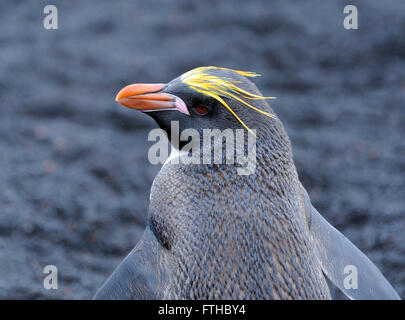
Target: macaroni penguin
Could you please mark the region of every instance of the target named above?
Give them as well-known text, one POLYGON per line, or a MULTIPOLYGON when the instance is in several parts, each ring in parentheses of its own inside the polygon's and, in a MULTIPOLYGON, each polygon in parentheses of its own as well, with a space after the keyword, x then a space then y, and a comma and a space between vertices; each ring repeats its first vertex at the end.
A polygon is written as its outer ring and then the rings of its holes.
MULTIPOLYGON (((299 180, 293 159, 290 141, 280 120, 267 102, 271 97, 264 97, 248 78, 257 77, 256 73, 216 67, 198 67, 165 84, 133 84, 121 89, 115 100, 128 108, 139 110, 151 116, 166 133, 176 152, 169 158, 155 178, 151 190, 147 225, 142 238, 95 295, 96 299, 331 299, 326 277, 352 299, 399 299, 398 295, 374 264, 342 234, 327 222, 313 206, 305 189, 299 180), (241 130, 248 137, 254 137, 254 146, 244 141, 240 146, 255 149, 255 154, 246 157, 255 161, 255 168, 251 172, 239 173, 236 162, 220 163, 205 161, 189 164, 179 161, 189 154, 181 151, 191 141, 178 136, 171 128, 175 121, 180 132, 191 128, 202 138, 206 129, 219 132, 241 130), (356 289, 345 284, 345 266, 354 266, 357 271, 356 289)), ((197 152, 197 160, 201 160, 211 148, 197 152)), ((217 139, 216 145, 223 146, 223 139, 217 139)))

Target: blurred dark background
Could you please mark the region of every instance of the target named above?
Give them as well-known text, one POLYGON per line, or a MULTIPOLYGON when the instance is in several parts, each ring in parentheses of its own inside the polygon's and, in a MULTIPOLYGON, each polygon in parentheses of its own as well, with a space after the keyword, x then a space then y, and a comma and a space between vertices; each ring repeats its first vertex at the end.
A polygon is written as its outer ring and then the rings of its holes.
POLYGON ((0 298, 52 298, 75 299, 90 298, 139 238, 144 226, 152 181, 159 168, 147 162, 147 131, 156 126, 147 116, 124 108, 114 102, 115 95, 122 86, 136 82, 166 82, 197 66, 212 65, 254 71, 264 75, 255 81, 264 94, 279 97, 271 104, 282 120, 292 141, 296 165, 301 179, 318 210, 374 261, 401 296, 405 297, 405 3, 401 1, 290 1, 213 1, 165 0, 121 1, 51 1, 59 10, 59 30, 44 30, 43 25, 45 1, 2 0, 0 4, 0 298), (343 29, 343 9, 346 4, 356 4, 359 12, 359 30, 343 29), (59 290, 43 289, 43 267, 49 264, 57 265, 59 272, 59 290))

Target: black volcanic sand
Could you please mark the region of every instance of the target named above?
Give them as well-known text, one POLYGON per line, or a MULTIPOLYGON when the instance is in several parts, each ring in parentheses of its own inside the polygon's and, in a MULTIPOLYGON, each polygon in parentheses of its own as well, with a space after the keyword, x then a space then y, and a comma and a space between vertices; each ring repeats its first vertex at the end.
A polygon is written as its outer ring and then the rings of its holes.
POLYGON ((166 82, 192 68, 203 65, 213 65, 255 71, 264 75, 256 81, 263 94, 279 97, 271 104, 281 118, 292 141, 296 164, 302 181, 319 211, 374 261, 401 296, 405 295, 405 1, 356 1, 359 11, 359 30, 350 32, 342 27, 344 1, 306 1, 301 4, 296 1, 187 1, 52 1, 59 8, 59 30, 45 30, 42 25, 44 1, 2 0, 0 8, 0 298, 50 298, 75 299, 90 298, 121 260, 138 241, 145 223, 151 183, 159 168, 147 162, 147 149, 153 144, 147 141, 148 130, 156 126, 147 116, 124 108, 114 102, 114 96, 122 86, 135 82, 166 82), (44 265, 57 265, 59 273, 59 290, 45 290, 42 283, 44 265))

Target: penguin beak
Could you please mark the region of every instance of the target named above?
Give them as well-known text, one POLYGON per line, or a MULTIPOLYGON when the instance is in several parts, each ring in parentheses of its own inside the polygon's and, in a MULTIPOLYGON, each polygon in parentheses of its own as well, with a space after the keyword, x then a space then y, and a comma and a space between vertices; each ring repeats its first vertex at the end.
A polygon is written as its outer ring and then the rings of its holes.
POLYGON ((129 108, 139 110, 142 112, 146 112, 170 110, 176 110, 184 114, 189 115, 186 105, 182 99, 174 95, 168 93, 162 92, 168 86, 164 84, 131 84, 120 90, 115 99, 119 103, 129 108))

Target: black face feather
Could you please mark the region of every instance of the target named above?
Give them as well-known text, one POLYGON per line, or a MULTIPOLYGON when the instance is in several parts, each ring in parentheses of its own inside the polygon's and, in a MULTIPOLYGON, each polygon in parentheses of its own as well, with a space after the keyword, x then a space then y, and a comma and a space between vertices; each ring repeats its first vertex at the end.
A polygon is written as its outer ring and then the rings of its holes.
MULTIPOLYGON (((180 133, 187 129, 196 129, 201 137, 204 129, 218 129, 222 131, 226 129, 246 129, 235 116, 217 100, 193 89, 182 82, 180 78, 176 78, 167 85, 163 92, 176 96, 182 99, 187 107, 189 115, 170 110, 160 111, 153 111, 148 113, 166 133, 171 141, 179 137, 172 137, 172 121, 178 121, 180 133)), ((268 124, 269 118, 247 107, 236 100, 225 97, 221 97, 234 112, 252 129, 256 129, 260 126, 268 124)), ((235 73, 235 80, 241 88, 248 90, 256 94, 261 95, 255 86, 247 79, 235 73)), ((253 101, 257 107, 268 112, 272 113, 272 110, 264 100, 253 101)), ((180 142, 180 147, 188 142, 180 142)), ((223 70, 218 70, 217 73, 223 73, 223 70)), ((251 99, 246 101, 252 103, 251 99)))
MULTIPOLYGON (((236 129, 243 128, 240 124, 219 102, 212 98, 204 95, 187 87, 179 81, 177 79, 175 83, 170 83, 164 92, 174 95, 182 99, 186 105, 189 112, 189 115, 170 110, 150 112, 146 113, 154 119, 161 129, 165 131, 168 136, 169 140, 176 139, 177 141, 180 137, 172 137, 172 122, 177 120, 179 127, 179 133, 180 133, 187 129, 195 129, 202 137, 204 129, 217 129, 224 130, 228 128, 236 129), (200 112, 203 107, 207 111, 203 114, 200 112)), ((180 148, 189 142, 187 141, 180 141, 180 148)))

